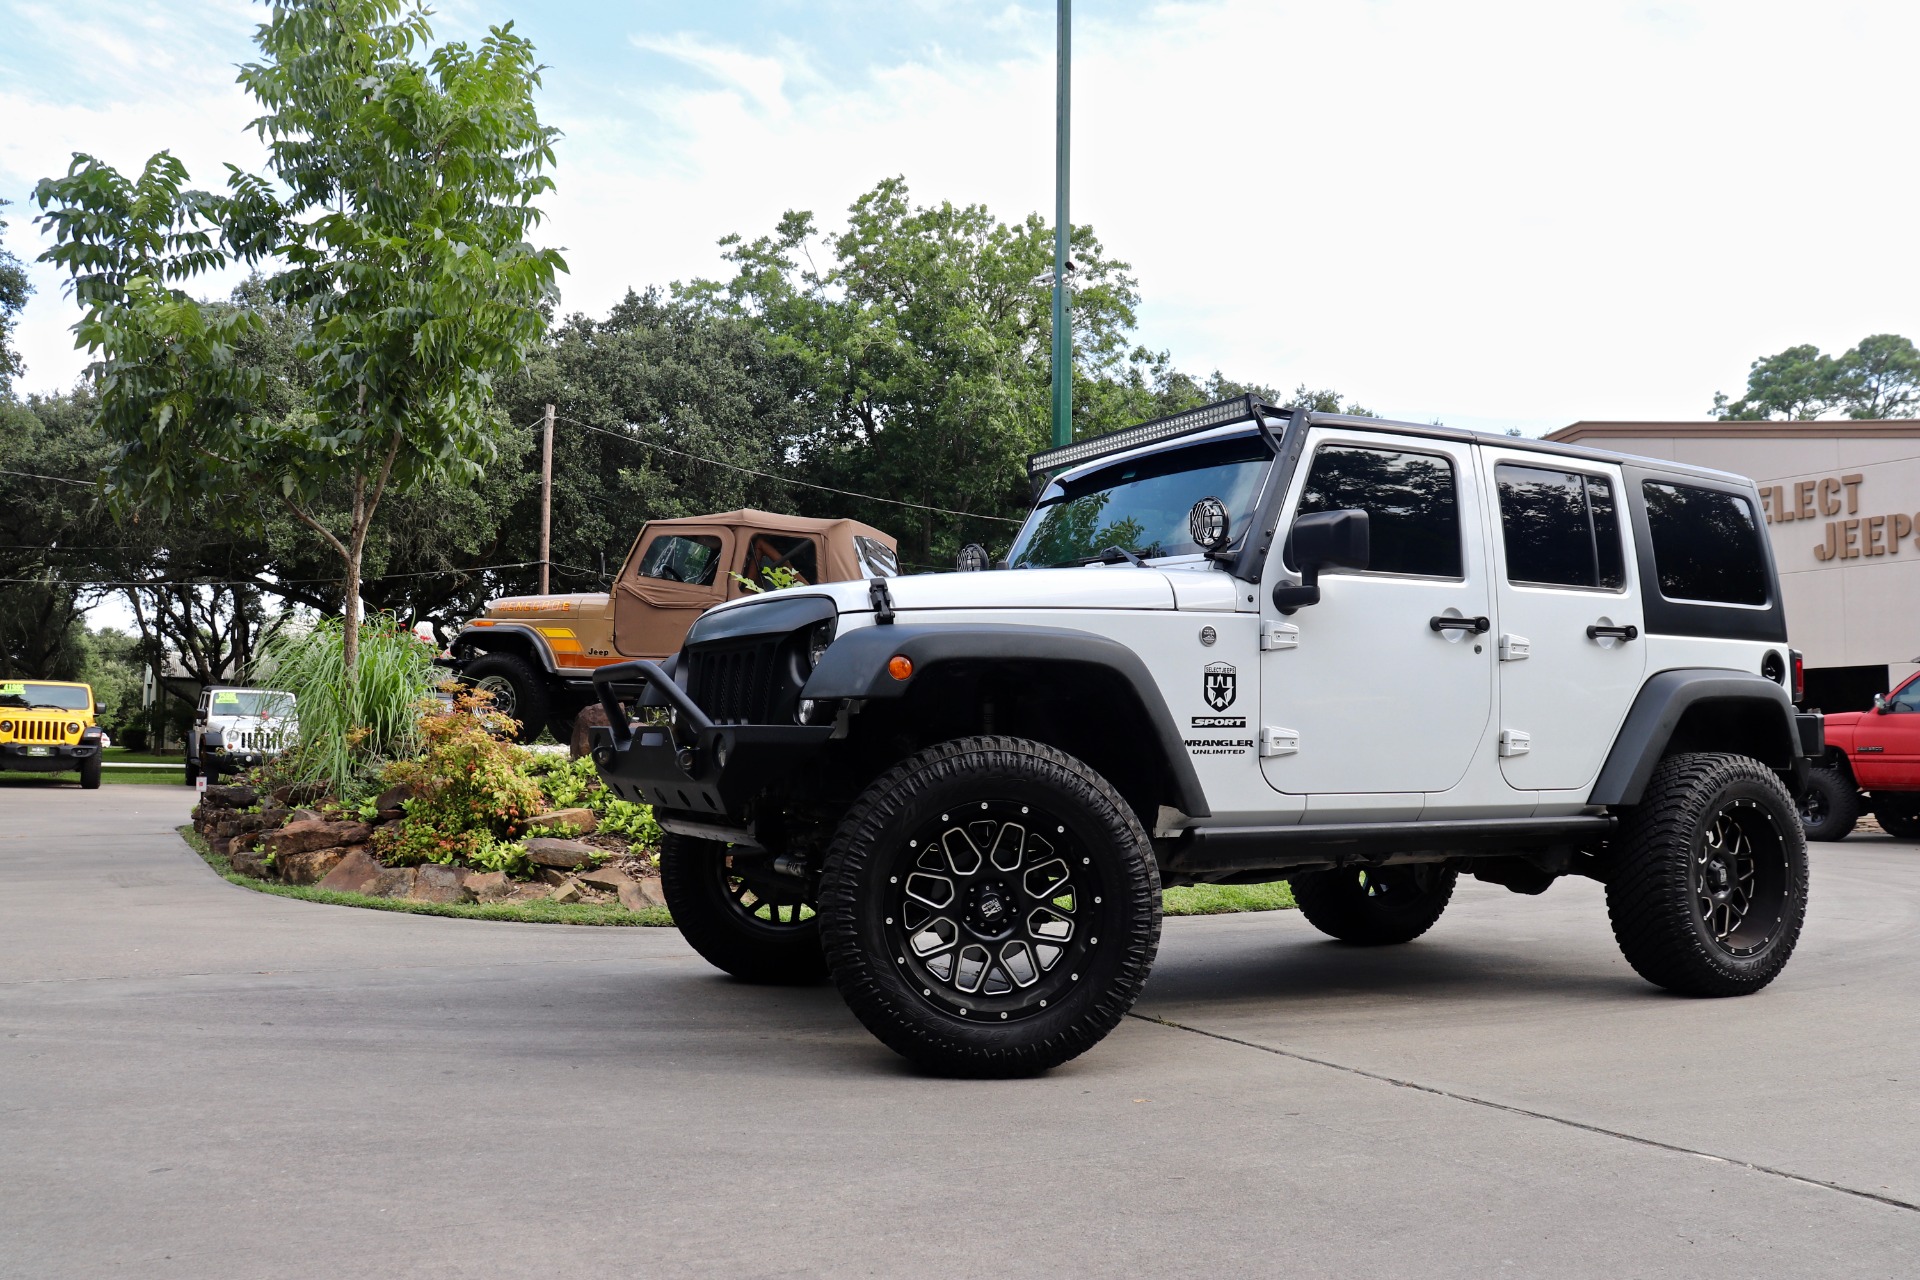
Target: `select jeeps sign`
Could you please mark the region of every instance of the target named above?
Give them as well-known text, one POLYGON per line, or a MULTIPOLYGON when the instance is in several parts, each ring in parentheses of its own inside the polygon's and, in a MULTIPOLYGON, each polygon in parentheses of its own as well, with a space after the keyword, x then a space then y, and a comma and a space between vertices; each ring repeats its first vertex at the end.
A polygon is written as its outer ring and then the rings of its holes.
POLYGON ((1205 702, 1216 711, 1223 711, 1232 706, 1237 696, 1237 673, 1234 665, 1226 662, 1216 662, 1206 665, 1203 674, 1203 694, 1205 702))

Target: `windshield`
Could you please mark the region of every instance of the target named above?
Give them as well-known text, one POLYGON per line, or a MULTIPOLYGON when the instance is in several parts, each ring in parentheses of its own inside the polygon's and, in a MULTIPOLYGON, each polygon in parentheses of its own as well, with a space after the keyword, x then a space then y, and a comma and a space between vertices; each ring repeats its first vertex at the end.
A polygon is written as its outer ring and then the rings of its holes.
POLYGON ((294 708, 294 696, 283 692, 263 690, 214 690, 209 713, 216 716, 284 718, 292 715, 294 708))
POLYGON ((1231 535, 1237 538, 1245 528, 1271 456, 1261 436, 1240 436, 1128 459, 1049 486, 1019 534, 1007 562, 1012 567, 1054 567, 1087 563, 1115 545, 1145 558, 1198 554, 1202 550, 1191 538, 1188 515, 1196 501, 1211 496, 1222 500, 1231 516, 1231 535))
POLYGON ((23 709, 47 709, 89 712, 93 706, 90 689, 84 686, 16 681, 0 681, 0 708, 23 709))

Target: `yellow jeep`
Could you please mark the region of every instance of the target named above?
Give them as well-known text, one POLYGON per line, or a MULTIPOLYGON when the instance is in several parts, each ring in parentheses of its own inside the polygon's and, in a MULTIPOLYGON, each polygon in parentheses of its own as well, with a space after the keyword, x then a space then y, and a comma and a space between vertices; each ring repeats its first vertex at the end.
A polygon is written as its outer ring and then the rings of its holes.
POLYGON ((95 722, 95 707, 92 688, 84 683, 29 680, 0 680, 0 771, 29 772, 79 772, 83 789, 96 789, 102 781, 102 734, 95 722))

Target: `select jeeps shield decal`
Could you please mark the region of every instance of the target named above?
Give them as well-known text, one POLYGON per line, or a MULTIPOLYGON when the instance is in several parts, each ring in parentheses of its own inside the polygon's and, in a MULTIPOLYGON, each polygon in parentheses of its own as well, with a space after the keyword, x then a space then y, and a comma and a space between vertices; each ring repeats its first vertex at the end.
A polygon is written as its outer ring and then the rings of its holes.
POLYGON ((1237 695, 1237 678, 1235 665, 1224 662, 1206 664, 1203 674, 1203 693, 1206 703, 1216 711, 1223 711, 1233 704, 1237 695))

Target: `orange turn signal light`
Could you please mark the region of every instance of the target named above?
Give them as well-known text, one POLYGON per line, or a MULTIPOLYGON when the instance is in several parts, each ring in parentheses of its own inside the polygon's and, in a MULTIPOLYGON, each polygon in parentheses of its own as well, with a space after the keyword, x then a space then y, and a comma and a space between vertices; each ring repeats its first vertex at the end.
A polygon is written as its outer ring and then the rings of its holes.
POLYGON ((898 681, 904 681, 912 675, 914 669, 912 661, 904 655, 895 655, 888 661, 888 671, 891 677, 898 681))

